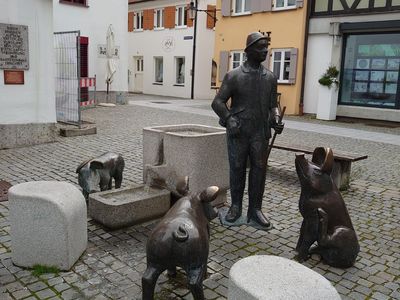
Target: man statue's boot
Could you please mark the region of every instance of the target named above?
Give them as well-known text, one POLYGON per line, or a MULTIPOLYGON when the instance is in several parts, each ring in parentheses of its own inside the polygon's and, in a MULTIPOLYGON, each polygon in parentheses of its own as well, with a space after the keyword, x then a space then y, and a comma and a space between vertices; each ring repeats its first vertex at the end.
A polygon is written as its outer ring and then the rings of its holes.
POLYGON ((249 199, 249 204, 247 216, 248 218, 248 223, 251 220, 255 221, 258 224, 263 227, 270 227, 271 225, 270 221, 268 219, 263 213, 261 209, 262 201, 262 197, 257 198, 259 199, 249 199))
MULTIPOLYGON (((237 199, 232 199, 232 203, 225 217, 225 220, 228 222, 232 223, 234 222, 241 216, 242 212, 242 202, 237 199)), ((234 198, 233 195, 232 198, 234 198)))

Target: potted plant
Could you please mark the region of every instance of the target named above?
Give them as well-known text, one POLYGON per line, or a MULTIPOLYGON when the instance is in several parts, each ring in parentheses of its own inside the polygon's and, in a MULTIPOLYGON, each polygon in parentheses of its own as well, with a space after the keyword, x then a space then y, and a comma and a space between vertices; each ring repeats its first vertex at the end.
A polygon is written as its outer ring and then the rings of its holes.
POLYGON ((318 100, 317 115, 317 119, 328 120, 336 120, 336 115, 337 103, 339 82, 338 80, 339 72, 336 66, 329 66, 323 75, 319 79, 318 100))

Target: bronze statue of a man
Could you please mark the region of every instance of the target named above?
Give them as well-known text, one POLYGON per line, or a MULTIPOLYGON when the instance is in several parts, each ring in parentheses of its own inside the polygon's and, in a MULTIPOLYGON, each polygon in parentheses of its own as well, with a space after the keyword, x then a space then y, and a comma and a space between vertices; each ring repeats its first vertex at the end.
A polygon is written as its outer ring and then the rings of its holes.
POLYGON ((218 93, 212 103, 212 108, 220 118, 220 124, 226 127, 227 135, 228 152, 230 168, 230 187, 232 204, 225 218, 226 222, 234 222, 242 215, 242 202, 246 179, 246 171, 247 159, 250 158, 250 165, 248 189, 249 203, 247 218, 248 223, 252 220, 264 227, 269 227, 270 223, 261 210, 266 178, 267 152, 272 126, 278 134, 283 131, 283 124, 279 124, 279 111, 277 107, 277 80, 273 73, 265 68, 261 63, 267 58, 268 37, 258 32, 248 34, 245 51, 248 59, 244 64, 232 70, 226 74, 218 93), (225 104, 231 99, 230 109, 225 104))

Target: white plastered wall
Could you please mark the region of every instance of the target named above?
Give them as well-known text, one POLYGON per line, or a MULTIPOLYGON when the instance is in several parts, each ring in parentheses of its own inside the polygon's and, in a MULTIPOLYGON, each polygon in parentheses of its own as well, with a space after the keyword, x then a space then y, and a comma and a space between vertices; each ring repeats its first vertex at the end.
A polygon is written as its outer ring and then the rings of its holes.
POLYGON ((88 0, 88 7, 84 7, 77 5, 72 5, 60 3, 59 0, 53 0, 54 6, 54 31, 69 31, 80 30, 80 34, 89 38, 89 77, 97 75, 97 91, 106 91, 106 65, 107 59, 103 57, 98 57, 98 45, 101 44, 105 45, 108 26, 112 24, 115 35, 115 45, 120 47, 120 57, 116 60, 116 71, 113 82, 110 89, 112 91, 120 91, 124 92, 128 91, 128 77, 127 73, 128 65, 127 17, 128 11, 128 0, 88 0))
POLYGON ((23 25, 28 26, 29 50, 29 70, 24 71, 24 79, 25 83, 22 85, 4 85, 4 79, 3 70, 0 70, 0 101, 1 105, 0 114, 0 124, 56 123, 54 79, 54 62, 53 39, 53 23, 52 0, 0 0, 0 23, 23 25))

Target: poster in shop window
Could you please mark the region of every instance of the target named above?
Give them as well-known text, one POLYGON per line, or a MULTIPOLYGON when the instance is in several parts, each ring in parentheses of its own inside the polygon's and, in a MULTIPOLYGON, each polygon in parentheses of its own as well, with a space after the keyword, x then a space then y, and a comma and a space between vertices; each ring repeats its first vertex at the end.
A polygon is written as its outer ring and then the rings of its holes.
POLYGON ((0 69, 28 70, 29 68, 28 26, 22 25, 6 24, 0 23, 0 69))

